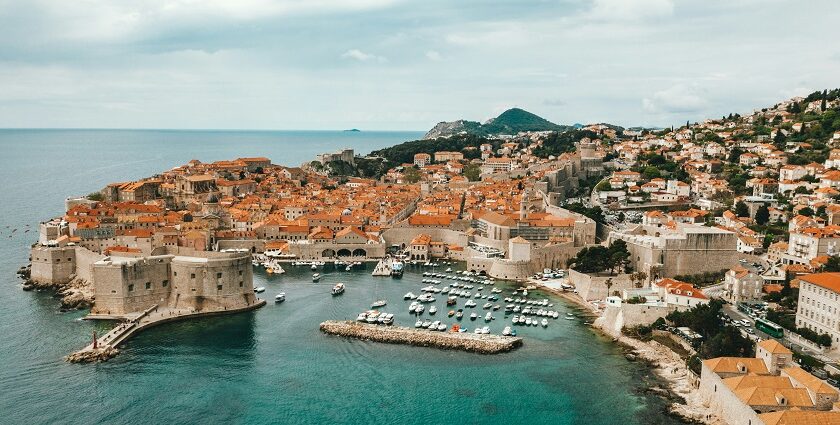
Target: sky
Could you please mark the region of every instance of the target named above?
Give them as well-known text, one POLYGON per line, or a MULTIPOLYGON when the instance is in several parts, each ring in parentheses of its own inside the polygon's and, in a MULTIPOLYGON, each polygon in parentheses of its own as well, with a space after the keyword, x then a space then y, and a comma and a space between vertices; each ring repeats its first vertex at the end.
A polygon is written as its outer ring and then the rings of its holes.
POLYGON ((417 1, 385 0, 0 0, 0 127, 27 128, 309 129, 426 130, 438 122, 465 119, 484 121, 511 107, 520 107, 559 124, 606 122, 627 126, 668 126, 768 106, 790 97, 840 85, 840 7, 835 0, 562 0, 429 0, 417 1))

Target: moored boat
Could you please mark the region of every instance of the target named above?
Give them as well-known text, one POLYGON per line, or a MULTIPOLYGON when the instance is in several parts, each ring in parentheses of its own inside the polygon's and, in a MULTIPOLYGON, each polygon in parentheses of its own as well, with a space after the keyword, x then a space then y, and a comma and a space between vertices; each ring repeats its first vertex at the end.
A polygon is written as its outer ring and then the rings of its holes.
POLYGON ((342 294, 345 290, 345 285, 342 283, 338 283, 332 287, 331 294, 333 295, 337 295, 342 294))
POLYGON ((377 300, 371 304, 371 308, 376 308, 385 306, 388 303, 384 300, 377 300))
POLYGON ((285 292, 281 292, 275 296, 275 303, 281 303, 285 301, 285 296, 286 296, 285 292))
POLYGON ((321 276, 319 273, 314 273, 312 276, 312 281, 314 282, 318 282, 320 280, 321 276))
POLYGON ((261 293, 265 291, 265 287, 259 286, 261 287, 255 287, 254 290, 255 293, 261 293))

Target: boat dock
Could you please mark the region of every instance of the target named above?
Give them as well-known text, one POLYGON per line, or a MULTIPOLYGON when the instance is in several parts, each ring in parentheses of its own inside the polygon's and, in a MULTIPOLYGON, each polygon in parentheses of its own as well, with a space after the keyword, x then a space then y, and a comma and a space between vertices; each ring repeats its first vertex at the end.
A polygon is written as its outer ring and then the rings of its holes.
POLYGON ((390 276, 392 271, 391 266, 392 260, 389 258, 385 259, 380 259, 371 275, 373 276, 390 276))
POLYGON ((327 334, 378 342, 409 345, 466 351, 482 354, 496 354, 510 351, 522 345, 522 338, 507 336, 451 332, 438 332, 421 329, 402 327, 389 327, 350 321, 326 321, 320 324, 320 330, 327 334))
POLYGON ((123 320, 117 326, 84 348, 65 357, 68 362, 75 363, 85 363, 108 360, 118 354, 117 347, 132 336, 145 329, 165 323, 190 318, 235 313, 253 310, 266 305, 266 300, 257 299, 256 303, 234 310, 195 311, 191 309, 161 308, 157 305, 150 307, 142 312, 123 316, 97 315, 90 315, 85 319, 106 320, 123 320))

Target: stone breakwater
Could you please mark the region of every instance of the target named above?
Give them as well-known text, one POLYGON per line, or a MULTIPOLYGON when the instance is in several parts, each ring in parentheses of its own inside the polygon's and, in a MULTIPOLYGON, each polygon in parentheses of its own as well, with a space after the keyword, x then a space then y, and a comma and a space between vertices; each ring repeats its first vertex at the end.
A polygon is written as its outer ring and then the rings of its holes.
POLYGON ((496 335, 481 335, 466 333, 439 332, 403 327, 390 327, 347 321, 327 321, 320 324, 320 330, 327 334, 378 342, 467 351, 482 354, 496 354, 510 351, 522 345, 522 338, 496 335))

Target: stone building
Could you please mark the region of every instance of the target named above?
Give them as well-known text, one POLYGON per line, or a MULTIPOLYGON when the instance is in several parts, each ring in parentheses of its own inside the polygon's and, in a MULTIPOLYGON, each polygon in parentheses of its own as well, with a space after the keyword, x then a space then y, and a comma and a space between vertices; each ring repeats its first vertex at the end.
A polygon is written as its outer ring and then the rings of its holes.
POLYGON ((724 279, 724 288, 727 300, 732 303, 753 302, 760 301, 763 295, 762 291, 764 283, 763 277, 754 269, 739 265, 726 272, 724 279))
POLYGON ((708 272, 715 272, 735 266, 738 260, 737 237, 735 233, 717 228, 678 223, 667 226, 638 225, 627 230, 610 232, 608 239, 610 243, 616 240, 624 240, 631 255, 630 261, 634 270, 644 272, 651 277, 670 277, 708 272))
POLYGON ((705 405, 726 423, 731 425, 832 424, 840 422, 840 412, 832 410, 840 395, 836 389, 795 365, 792 358, 792 352, 775 340, 769 339, 756 344, 756 358, 722 357, 702 361, 699 390, 705 405))
POLYGON ((254 304, 256 300, 253 290, 252 266, 249 253, 193 252, 183 255, 179 253, 138 257, 127 257, 109 256, 93 264, 93 281, 96 297, 91 313, 116 316, 139 312, 154 306, 192 310, 197 312, 234 310, 254 304))

